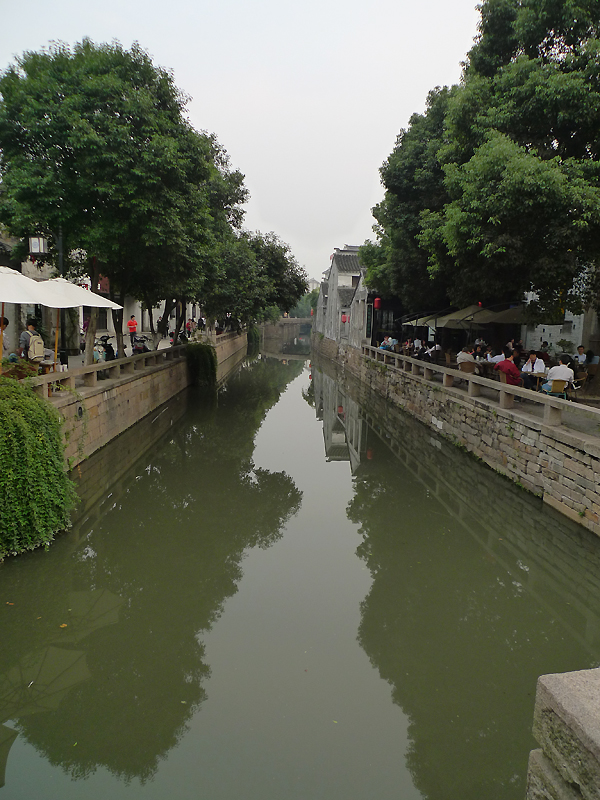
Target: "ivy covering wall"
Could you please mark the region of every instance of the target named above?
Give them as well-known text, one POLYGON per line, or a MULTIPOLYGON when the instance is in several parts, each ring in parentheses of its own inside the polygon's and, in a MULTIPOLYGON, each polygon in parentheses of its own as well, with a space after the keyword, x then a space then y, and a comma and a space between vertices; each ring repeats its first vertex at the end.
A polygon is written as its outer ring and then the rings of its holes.
POLYGON ((192 385, 214 385, 216 382, 217 366, 217 359, 215 349, 210 345, 202 343, 189 343, 186 348, 186 357, 192 385))
POLYGON ((10 378, 0 378, 0 559, 51 543, 56 534, 70 525, 69 514, 76 501, 75 487, 65 471, 64 448, 59 414, 54 408, 35 395, 31 389, 10 378))

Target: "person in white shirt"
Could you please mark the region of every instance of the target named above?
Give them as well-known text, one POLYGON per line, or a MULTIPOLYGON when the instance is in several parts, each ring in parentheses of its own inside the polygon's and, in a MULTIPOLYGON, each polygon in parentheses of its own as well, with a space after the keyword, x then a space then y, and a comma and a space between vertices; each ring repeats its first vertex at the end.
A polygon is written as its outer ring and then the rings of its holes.
POLYGON ((498 363, 506 358, 502 352, 497 355, 492 355, 493 351, 491 347, 488 347, 486 354, 486 358, 488 362, 493 363, 498 363))
POLYGON ((575 356, 575 361, 581 366, 585 366, 587 362, 587 358, 583 344, 577 347, 577 353, 575 356))
POLYGON ((465 346, 462 351, 458 353, 457 358, 457 363, 459 364, 463 362, 474 362, 475 360, 471 349, 465 346))
POLYGON ((547 378, 547 383, 543 384, 542 389, 546 392, 550 392, 552 389, 552 381, 557 380, 567 381, 568 383, 572 383, 574 379, 574 372, 568 365, 568 356, 561 356, 559 360, 559 365, 553 367, 548 371, 547 378))
POLYGON ((543 359, 539 358, 533 350, 529 355, 527 362, 523 366, 521 372, 537 373, 541 373, 545 372, 545 364, 543 359))
POLYGON ((413 343, 413 347, 416 352, 417 352, 421 349, 422 343, 420 339, 421 338, 415 338, 413 343))

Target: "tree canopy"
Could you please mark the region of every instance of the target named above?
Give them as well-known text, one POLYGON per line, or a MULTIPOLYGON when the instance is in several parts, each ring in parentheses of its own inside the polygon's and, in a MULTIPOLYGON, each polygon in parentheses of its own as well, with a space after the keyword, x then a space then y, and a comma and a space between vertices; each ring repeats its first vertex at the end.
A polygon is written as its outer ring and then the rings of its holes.
MULTIPOLYGON (((240 233, 243 216, 242 205, 248 197, 241 172, 231 169, 228 156, 214 135, 194 130, 185 116, 187 98, 176 88, 171 73, 153 64, 148 54, 135 43, 129 51, 116 44, 98 44, 85 40, 71 48, 59 43, 42 52, 26 52, 0 76, 0 220, 14 236, 44 235, 51 244, 49 258, 56 263, 58 237, 62 234, 64 253, 85 255, 69 267, 91 271, 93 262, 108 277, 115 296, 133 295, 151 307, 163 299, 196 300, 220 309, 224 293, 234 300, 247 295, 251 285, 254 300, 238 309, 231 305, 225 310, 243 317, 250 306, 256 314, 279 290, 284 272, 273 277, 268 263, 257 269, 251 241, 240 233)), ((282 295, 282 306, 290 300, 282 295)))
POLYGON ((408 129, 401 131, 393 152, 380 170, 386 197, 374 210, 378 240, 362 248, 371 286, 379 291, 400 296, 408 310, 422 310, 436 304, 494 303, 514 299, 531 290, 537 294, 539 308, 547 312, 567 308, 577 311, 596 296, 596 271, 600 256, 600 39, 600 6, 591 0, 487 0, 482 3, 479 35, 465 63, 461 85, 430 92, 425 114, 412 116, 408 129))

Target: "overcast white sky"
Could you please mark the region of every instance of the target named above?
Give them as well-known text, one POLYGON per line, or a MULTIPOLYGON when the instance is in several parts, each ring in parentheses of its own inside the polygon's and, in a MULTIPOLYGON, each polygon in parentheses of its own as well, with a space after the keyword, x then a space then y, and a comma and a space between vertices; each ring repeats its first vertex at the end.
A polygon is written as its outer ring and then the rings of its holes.
POLYGON ((244 225, 251 230, 273 231, 286 241, 311 278, 320 278, 334 247, 361 243, 372 235, 371 207, 382 198, 378 169, 393 148, 397 134, 414 112, 422 112, 429 89, 459 81, 460 65, 472 43, 478 19, 475 0, 216 0, 165 0, 105 0, 91 4, 76 0, 0 0, 2 31, 0 38, 0 70, 25 50, 40 50, 54 39, 72 44, 86 36, 97 42, 117 40, 126 48, 137 40, 157 64, 173 71, 175 83, 192 98, 188 108, 192 125, 214 133, 230 155, 233 166, 245 174, 250 196, 244 225))

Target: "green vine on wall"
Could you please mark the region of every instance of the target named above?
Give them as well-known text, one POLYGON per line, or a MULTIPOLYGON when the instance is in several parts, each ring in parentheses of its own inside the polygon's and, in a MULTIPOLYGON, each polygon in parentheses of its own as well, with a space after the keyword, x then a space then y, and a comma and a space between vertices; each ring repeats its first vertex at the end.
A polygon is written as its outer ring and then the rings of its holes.
POLYGON ((64 448, 59 414, 51 405, 35 395, 31 389, 9 378, 0 378, 0 494, 2 498, 0 505, 0 559, 49 544, 57 533, 70 526, 69 513, 74 506, 77 498, 74 485, 66 473, 64 459, 64 448))
POLYGON ((192 385, 207 385, 214 386, 216 383, 217 367, 217 359, 215 349, 211 345, 199 343, 191 343, 186 346, 185 352, 192 385))

